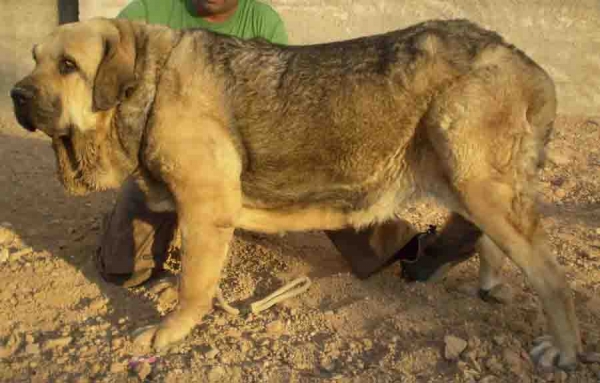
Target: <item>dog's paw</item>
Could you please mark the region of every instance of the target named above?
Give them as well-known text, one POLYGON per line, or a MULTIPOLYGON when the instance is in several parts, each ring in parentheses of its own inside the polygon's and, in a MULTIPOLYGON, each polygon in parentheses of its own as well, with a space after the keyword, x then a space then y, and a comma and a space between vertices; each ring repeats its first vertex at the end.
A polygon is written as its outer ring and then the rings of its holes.
POLYGON ((162 321, 160 325, 145 326, 135 331, 132 336, 134 345, 141 350, 153 350, 157 352, 163 351, 183 340, 192 330, 196 323, 190 316, 175 312, 162 321))
POLYGON ((575 369, 577 364, 577 354, 567 355, 561 353, 560 349, 554 345, 553 337, 549 336, 543 336, 538 338, 534 342, 534 347, 530 350, 530 355, 534 363, 541 372, 548 372, 552 371, 556 368, 567 371, 571 371, 575 369))

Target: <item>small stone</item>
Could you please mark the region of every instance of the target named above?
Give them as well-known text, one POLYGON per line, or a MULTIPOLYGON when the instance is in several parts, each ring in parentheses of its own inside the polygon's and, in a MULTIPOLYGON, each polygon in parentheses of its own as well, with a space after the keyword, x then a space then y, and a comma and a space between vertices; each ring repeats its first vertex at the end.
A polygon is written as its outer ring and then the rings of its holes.
POLYGON ((8 249, 9 248, 4 247, 0 249, 0 263, 4 263, 8 261, 9 259, 10 253, 8 249))
POLYGON ((566 191, 563 189, 557 189, 554 193, 557 198, 559 199, 563 199, 566 195, 566 191))
POLYGON ((335 364, 331 359, 327 358, 324 359, 320 361, 320 368, 325 371, 330 373, 334 371, 335 369, 335 364))
POLYGON ((205 353, 205 356, 210 359, 213 359, 218 355, 220 351, 216 348, 211 348, 210 350, 205 353))
POLYGON ((11 244, 13 242, 16 237, 11 224, 6 222, 4 222, 0 224, 0 246, 7 246, 11 244))
POLYGON ((475 297, 477 296, 478 288, 477 286, 471 283, 462 283, 456 287, 456 291, 467 296, 475 297))
POLYGON ((465 350, 467 346, 467 342, 464 340, 455 336, 449 335, 444 338, 445 345, 444 354, 445 359, 450 361, 455 360, 459 358, 461 353, 465 350))
POLYGON ((125 364, 116 362, 111 364, 110 371, 112 373, 119 373, 124 371, 125 369, 125 364))
POLYGON ((250 351, 250 350, 252 347, 250 343, 249 342, 245 342, 240 345, 240 351, 244 354, 245 354, 250 351))
POLYGON ((492 375, 489 375, 484 377, 479 380, 479 383, 494 383, 498 382, 498 378, 497 377, 492 375))
POLYGON ((152 366, 148 363, 144 361, 139 363, 134 367, 134 370, 137 375, 140 379, 142 381, 143 381, 151 374, 152 370, 152 366))
POLYGON ((237 339, 241 338, 242 334, 242 332, 234 328, 231 328, 225 333, 227 337, 234 338, 229 340, 232 343, 236 343, 240 340, 237 339))
POLYGON ((568 376, 568 374, 564 371, 560 370, 554 373, 554 382, 557 383, 563 383, 567 382, 568 376))
POLYGON ((519 353, 516 352, 509 348, 505 348, 503 351, 503 359, 510 371, 519 376, 523 376, 527 375, 526 372, 526 365, 524 361, 521 357, 519 353))
POLYGON ((22 341, 21 337, 17 333, 12 333, 6 343, 2 346, 0 346, 0 359, 4 359, 14 355, 21 345, 22 341))
POLYGON ((495 356, 492 356, 487 360, 485 364, 488 369, 493 372, 499 372, 497 373, 503 372, 504 368, 500 362, 499 362, 495 356))
POLYGON ((270 334, 280 334, 284 331, 285 327, 282 321, 280 320, 276 320, 272 322, 271 322, 266 325, 266 332, 270 334))
POLYGON ((99 298, 97 299, 96 299, 90 303, 89 308, 93 311, 100 311, 106 308, 107 303, 105 299, 99 298))
POLYGON ((552 163, 557 166, 564 166, 569 164, 571 160, 570 156, 566 153, 564 151, 560 151, 557 149, 552 149, 547 151, 546 155, 546 159, 552 163))
POLYGON ((481 341, 478 337, 474 336, 468 339, 468 346, 469 348, 474 350, 480 347, 481 343, 481 341))
POLYGON ((45 349, 63 348, 71 343, 73 339, 69 336, 65 337, 64 337, 48 340, 45 344, 45 349))
POLYGON ((209 370, 207 374, 208 382, 211 383, 222 382, 224 377, 226 373, 225 369, 221 366, 215 366, 209 370))
POLYGON ((499 346, 503 346, 506 342, 506 336, 502 335, 497 335, 493 337, 493 339, 494 343, 499 346))
POLYGON ((33 343, 29 344, 25 347, 25 353, 31 355, 35 355, 40 354, 40 348, 39 344, 33 343))
POLYGON ((580 357, 583 363, 590 364, 594 363, 599 364, 600 364, 600 353, 588 353, 586 354, 582 354, 580 357))
POLYGON ((25 337, 26 342, 29 344, 34 343, 35 339, 31 334, 27 334, 25 337))
POLYGON ((111 344, 113 349, 117 349, 122 348, 124 343, 124 339, 121 337, 117 338, 113 338, 111 344))
POLYGON ((34 361, 33 361, 29 363, 30 368, 36 368, 38 365, 38 363, 34 361))

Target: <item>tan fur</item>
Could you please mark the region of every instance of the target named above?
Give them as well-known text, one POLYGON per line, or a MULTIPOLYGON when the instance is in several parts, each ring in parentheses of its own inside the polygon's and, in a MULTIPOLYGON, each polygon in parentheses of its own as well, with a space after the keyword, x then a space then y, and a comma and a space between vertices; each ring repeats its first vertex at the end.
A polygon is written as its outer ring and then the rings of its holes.
POLYGON ((62 105, 60 116, 46 125, 34 112, 16 114, 53 137, 63 184, 74 193, 116 187, 126 176, 134 175, 156 209, 176 208, 182 229, 183 265, 178 309, 147 334, 158 349, 184 337, 209 309, 235 227, 266 232, 363 227, 394 220, 401 205, 421 196, 432 196, 482 230, 482 285, 494 285, 502 252, 519 265, 541 297, 559 349, 561 366, 572 366, 581 347, 573 305, 565 277, 548 249, 535 207, 535 178, 557 107, 553 82, 539 66, 496 34, 464 21, 434 21, 382 35, 331 44, 302 47, 277 47, 261 41, 243 41, 202 31, 173 31, 166 28, 122 21, 95 20, 61 27, 36 49, 37 67, 19 86, 36 86, 44 98, 60 97, 62 105), (79 63, 81 75, 60 76, 52 67, 65 51, 79 63), (70 138, 56 138, 68 129, 70 138))

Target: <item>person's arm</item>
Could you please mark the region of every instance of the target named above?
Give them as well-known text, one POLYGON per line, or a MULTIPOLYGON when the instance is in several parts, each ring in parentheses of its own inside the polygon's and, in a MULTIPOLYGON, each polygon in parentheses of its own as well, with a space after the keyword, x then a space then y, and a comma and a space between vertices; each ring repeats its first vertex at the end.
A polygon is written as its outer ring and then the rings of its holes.
POLYGON ((146 4, 144 0, 134 0, 129 3, 125 8, 123 8, 117 16, 117 18, 121 18, 125 19, 134 20, 148 21, 147 9, 146 4))

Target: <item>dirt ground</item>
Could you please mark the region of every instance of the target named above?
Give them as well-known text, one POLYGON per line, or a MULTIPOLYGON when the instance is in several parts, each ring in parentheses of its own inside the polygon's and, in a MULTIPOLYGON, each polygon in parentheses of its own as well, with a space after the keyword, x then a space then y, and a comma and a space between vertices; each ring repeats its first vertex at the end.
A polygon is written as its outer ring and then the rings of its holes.
MULTIPOLYGON (((600 382, 600 364, 581 365, 575 373, 535 374, 526 353, 535 337, 544 333, 546 323, 537 298, 514 265, 506 265, 503 275, 513 288, 513 299, 505 305, 484 303, 476 295, 478 261, 476 257, 452 270, 445 282, 433 285, 405 284, 398 276, 398 264, 365 282, 352 277, 349 268, 322 233, 296 233, 280 237, 238 232, 232 249, 229 264, 221 285, 227 299, 238 307, 265 296, 293 278, 308 274, 314 283, 306 293, 259 314, 235 317, 216 309, 186 340, 166 355, 138 355, 130 341, 131 330, 155 322, 174 304, 173 275, 154 280, 140 288, 129 290, 103 282, 94 268, 93 257, 102 214, 110 208, 115 194, 111 192, 80 198, 66 196, 56 179, 54 159, 48 140, 40 133, 27 134, 18 127, 9 113, 0 115, 0 222, 4 229, 0 233, 0 381, 5 382, 397 382, 600 382), (456 358, 446 358, 447 344, 458 348, 456 358), (139 357, 158 357, 131 367, 128 363, 139 357)), ((549 162, 541 177, 542 207, 554 249, 572 284, 585 348, 600 353, 600 116, 559 116, 550 149, 549 162)), ((421 227, 441 222, 446 212, 426 203, 409 208, 405 216, 421 227)))

